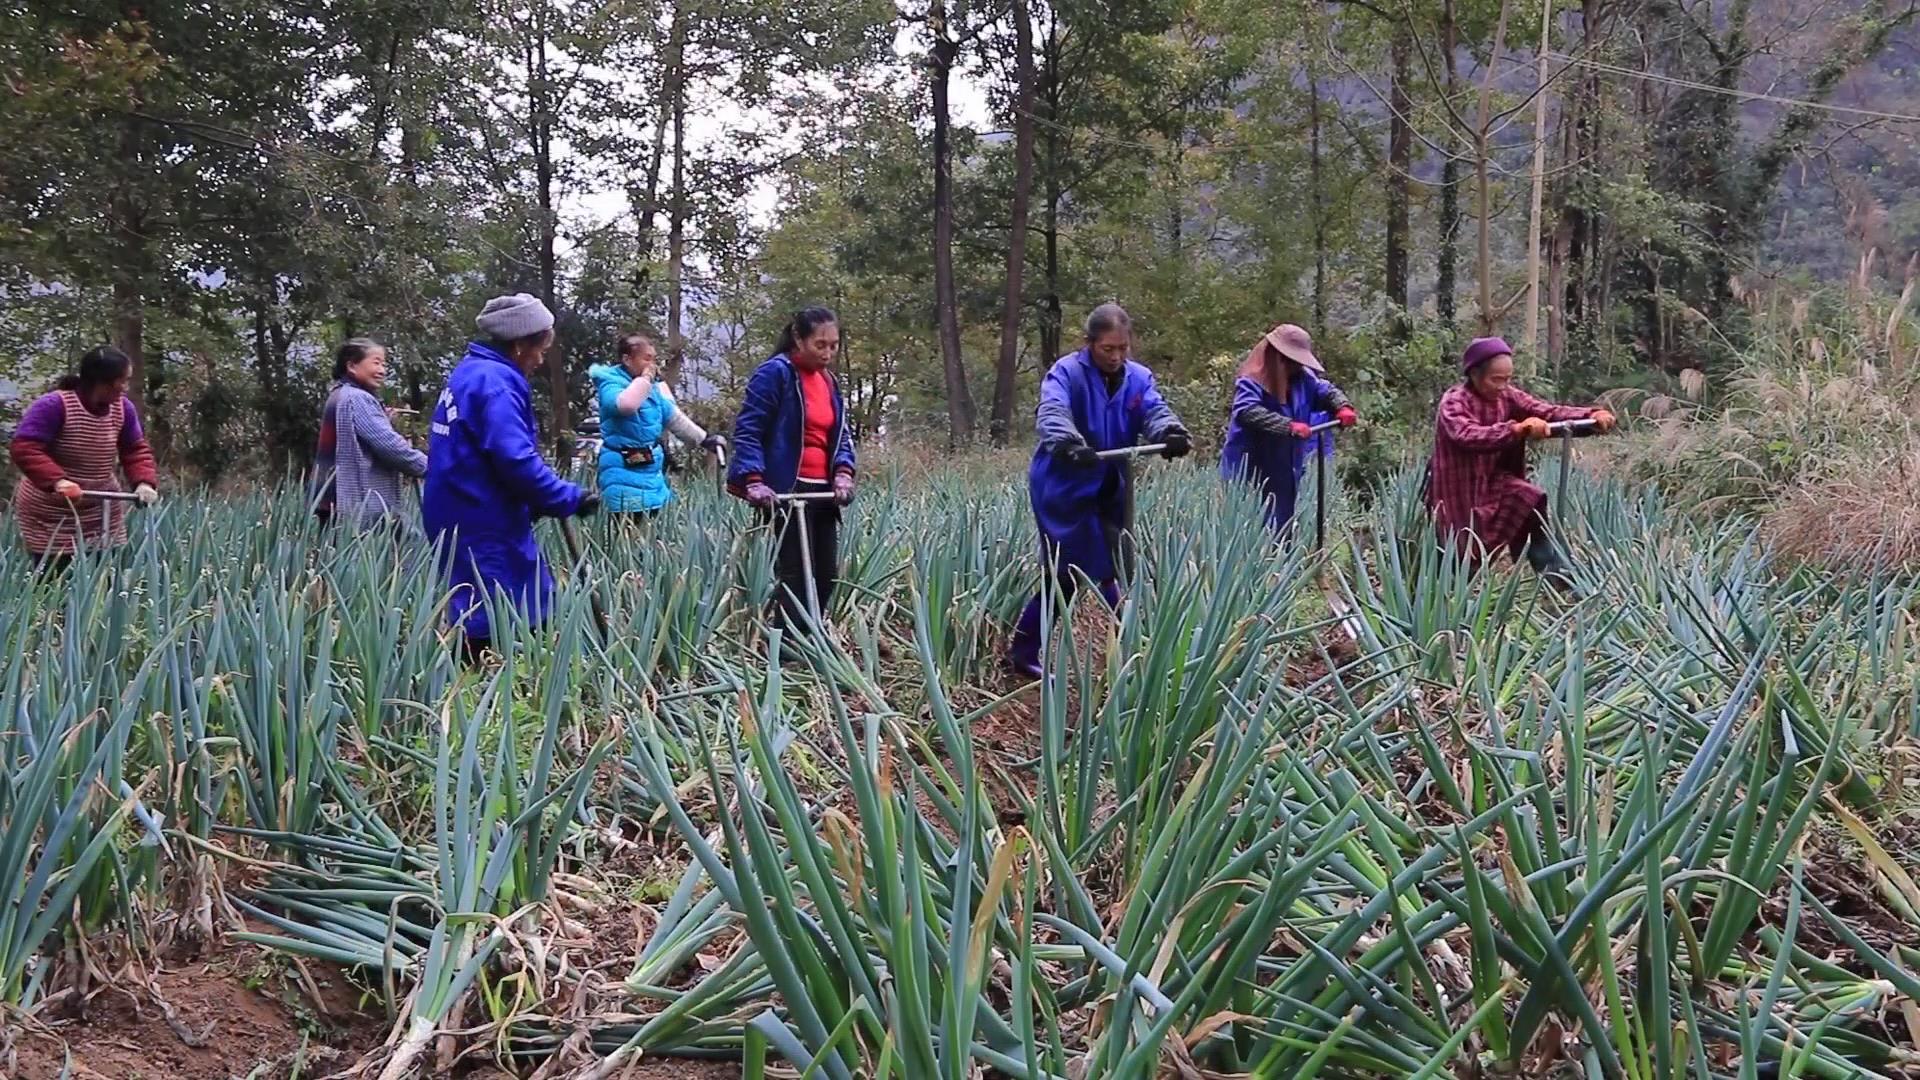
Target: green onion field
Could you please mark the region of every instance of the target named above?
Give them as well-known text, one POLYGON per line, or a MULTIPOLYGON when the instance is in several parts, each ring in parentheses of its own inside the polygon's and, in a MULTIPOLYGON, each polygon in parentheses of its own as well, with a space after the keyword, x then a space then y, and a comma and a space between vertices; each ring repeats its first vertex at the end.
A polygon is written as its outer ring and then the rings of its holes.
POLYGON ((930 482, 868 478, 848 520, 830 643, 770 641, 768 537, 701 472, 650 531, 581 522, 587 565, 573 565, 551 523, 540 526, 563 587, 548 626, 507 636, 495 664, 469 671, 446 639, 430 551, 322 534, 293 491, 230 500, 183 495, 133 520, 134 543, 62 581, 38 578, 11 542, 0 559, 0 984, 7 1076, 117 1075, 85 1051, 114 1008, 165 1019, 147 1076, 229 1075, 166 1062, 202 1025, 170 1013, 167 975, 243 949, 251 968, 204 973, 334 1002, 252 1075, 935 1078, 1512 1077, 1862 1078, 1920 1076, 1920 761, 1920 591, 1909 577, 1819 573, 1772 561, 1739 517, 1703 526, 1659 497, 1575 476, 1564 520, 1585 599, 1568 601, 1505 564, 1475 576, 1436 547, 1409 471, 1381 492, 1338 498, 1325 553, 1272 546, 1250 501, 1203 468, 1154 463, 1138 500, 1139 572, 1116 618, 1088 588, 1049 641, 1051 678, 1028 684, 1001 665, 1007 627, 1040 579, 1022 475, 963 465, 930 482), (589 595, 599 593, 615 632, 598 640, 589 595))

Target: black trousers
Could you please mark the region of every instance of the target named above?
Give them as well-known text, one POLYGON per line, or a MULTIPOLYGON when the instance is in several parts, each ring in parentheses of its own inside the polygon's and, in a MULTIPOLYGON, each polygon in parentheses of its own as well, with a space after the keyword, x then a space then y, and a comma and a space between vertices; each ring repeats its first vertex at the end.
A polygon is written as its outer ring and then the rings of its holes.
POLYGON ((74 557, 71 553, 33 553, 37 572, 48 577, 63 577, 71 567, 74 557))
POLYGON ((488 655, 492 652, 490 639, 463 636, 460 653, 463 664, 470 669, 484 668, 488 655))
MULTIPOLYGON (((773 511, 763 513, 763 520, 771 522, 777 531, 775 606, 778 624, 784 628, 807 627, 806 574, 800 534, 804 528, 811 556, 814 597, 824 619, 839 576, 838 537, 842 509, 831 500, 812 500, 794 504, 777 505, 773 511)), ((794 487, 796 493, 831 492, 831 483, 800 481, 794 487)))

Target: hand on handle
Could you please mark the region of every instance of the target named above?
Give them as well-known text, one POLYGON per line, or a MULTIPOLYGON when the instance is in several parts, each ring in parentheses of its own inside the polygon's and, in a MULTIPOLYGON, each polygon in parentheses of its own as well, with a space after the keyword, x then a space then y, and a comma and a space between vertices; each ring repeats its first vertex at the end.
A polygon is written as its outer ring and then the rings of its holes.
POLYGON ((587 492, 582 494, 574 515, 578 517, 591 517, 599 510, 602 504, 602 496, 594 492, 587 492))
POLYGON ((701 442, 701 448, 710 452, 717 452, 725 449, 726 439, 718 434, 710 434, 701 442))
POLYGON ((135 486, 134 493, 139 503, 145 507, 151 507, 159 501, 159 494, 153 485, 143 483, 135 486))
POLYGON ((1597 430, 1602 433, 1610 432, 1615 427, 1617 422, 1614 414, 1606 409, 1597 409, 1592 412, 1591 417, 1597 430))
POLYGON ((855 492, 855 479, 854 474, 844 471, 836 473, 833 482, 834 503, 842 507, 848 506, 853 500, 855 492))
POLYGON ((1352 427, 1356 425, 1358 419, 1356 411, 1350 406, 1344 406, 1336 411, 1335 418, 1342 427, 1352 427))
POLYGON ((1164 444, 1164 449, 1160 452, 1165 459, 1176 459, 1186 455, 1191 451, 1191 440, 1189 435, 1184 429, 1174 428, 1163 435, 1160 441, 1164 444))
POLYGON ((755 481, 745 485, 744 492, 746 500, 752 506, 762 509, 771 509, 776 503, 776 492, 763 482, 755 481))
POLYGON ((83 498, 84 490, 77 482, 63 478, 55 483, 53 490, 55 494, 72 502, 77 502, 83 498))
POLYGON ((1289 430, 1293 438, 1300 440, 1305 440, 1312 436, 1311 426, 1307 423, 1298 420, 1289 422, 1289 430))
POLYGON ((1535 441, 1547 439, 1552 434, 1546 420, 1536 417, 1530 417, 1513 423, 1512 429, 1516 435, 1526 439, 1535 441))
POLYGON ((1101 461, 1096 451, 1083 442, 1064 444, 1055 450, 1055 456, 1070 465, 1081 468, 1089 468, 1099 465, 1101 461))

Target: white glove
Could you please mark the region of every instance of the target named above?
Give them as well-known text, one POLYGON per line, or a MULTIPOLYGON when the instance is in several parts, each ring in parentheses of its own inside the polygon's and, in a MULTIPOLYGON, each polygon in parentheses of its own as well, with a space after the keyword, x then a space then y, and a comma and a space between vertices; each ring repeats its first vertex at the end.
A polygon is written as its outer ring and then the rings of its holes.
POLYGON ((134 493, 139 503, 143 506, 152 506, 159 501, 159 492, 151 485, 142 483, 136 486, 134 493))

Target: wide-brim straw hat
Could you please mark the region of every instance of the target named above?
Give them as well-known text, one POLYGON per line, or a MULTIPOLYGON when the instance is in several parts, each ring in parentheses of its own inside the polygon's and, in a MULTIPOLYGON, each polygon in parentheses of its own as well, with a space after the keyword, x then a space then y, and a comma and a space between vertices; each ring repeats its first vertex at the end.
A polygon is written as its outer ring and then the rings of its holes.
POLYGON ((1248 355, 1249 360, 1257 360, 1261 349, 1270 346, 1287 359, 1315 372, 1324 372, 1324 367, 1314 354, 1310 334, 1303 328, 1294 324, 1280 324, 1267 333, 1248 355))

